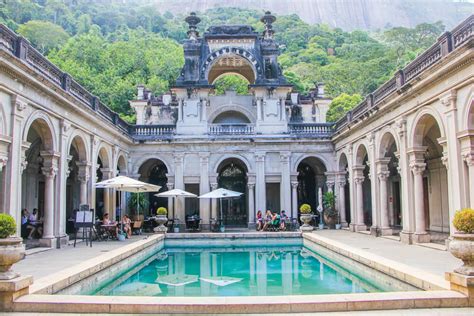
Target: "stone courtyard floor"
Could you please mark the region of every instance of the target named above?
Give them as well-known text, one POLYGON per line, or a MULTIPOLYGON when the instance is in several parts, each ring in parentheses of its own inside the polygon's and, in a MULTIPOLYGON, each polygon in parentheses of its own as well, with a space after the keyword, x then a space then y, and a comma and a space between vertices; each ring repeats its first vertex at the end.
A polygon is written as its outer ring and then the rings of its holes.
MULTIPOLYGON (((448 252, 424 247, 417 245, 405 245, 397 241, 383 238, 378 238, 368 235, 341 230, 326 230, 322 231, 314 231, 313 233, 357 249, 419 269, 423 270, 444 279, 444 272, 452 270, 461 265, 461 261, 455 258, 448 252)), ((130 239, 123 242, 114 241, 100 242, 95 242, 92 248, 83 243, 78 243, 75 249, 72 245, 63 248, 28 254, 25 259, 14 266, 14 270, 24 275, 33 275, 35 281, 84 261, 143 238, 147 235, 140 236, 134 236, 130 239)), ((392 315, 402 316, 407 315, 474 315, 474 309, 464 308, 448 308, 446 309, 427 309, 359 312, 347 313, 343 312, 337 313, 316 313, 298 314, 303 315, 392 315)), ((12 313, 8 315, 58 315, 60 314, 36 313, 12 313)))

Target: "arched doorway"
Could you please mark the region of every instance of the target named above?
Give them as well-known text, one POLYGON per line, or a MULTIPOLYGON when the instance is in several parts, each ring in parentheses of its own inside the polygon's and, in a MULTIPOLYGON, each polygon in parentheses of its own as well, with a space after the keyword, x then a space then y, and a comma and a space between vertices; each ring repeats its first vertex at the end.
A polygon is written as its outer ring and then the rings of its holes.
POLYGON ((387 234, 400 231, 402 226, 401 191, 401 182, 400 175, 398 171, 399 161, 396 141, 394 137, 390 132, 386 132, 381 139, 378 163, 378 179, 380 187, 380 212, 382 235, 386 229, 387 234))
POLYGON ((448 185, 446 168, 443 163, 443 149, 438 140, 441 138, 441 130, 435 118, 429 114, 424 114, 418 121, 415 128, 414 139, 413 143, 415 149, 411 160, 413 175, 414 187, 415 213, 415 233, 421 242, 426 241, 430 241, 443 243, 448 236, 450 227, 449 218, 448 185), (428 230, 429 235, 425 234, 428 230))
POLYGON ((347 157, 343 152, 339 159, 339 178, 338 183, 339 187, 337 192, 338 204, 340 215, 341 224, 346 225, 351 222, 351 215, 350 194, 350 190, 349 175, 347 171, 348 169, 348 162, 347 157))
POLYGON ((210 63, 208 67, 207 78, 209 83, 212 84, 213 83, 225 74, 234 74, 244 78, 244 79, 250 83, 255 83, 256 77, 256 70, 254 64, 244 57, 238 54, 230 52, 223 52, 219 57, 215 59, 210 63))
POLYGON ((327 190, 326 183, 326 177, 325 172, 327 171, 326 167, 322 161, 315 157, 307 157, 298 164, 297 170, 298 174, 297 178, 298 184, 298 219, 299 217, 299 209, 302 204, 309 204, 314 214, 318 215, 317 209, 319 198, 318 193, 320 187, 323 193, 327 190))
POLYGON ((372 199, 371 180, 369 175, 371 171, 366 147, 361 144, 358 148, 356 155, 356 165, 354 168, 354 179, 356 186, 356 222, 359 230, 363 227, 369 229, 372 225, 372 199))
MULTIPOLYGON (((168 170, 164 162, 155 158, 151 158, 153 159, 149 159, 140 166, 139 171, 140 176, 139 180, 145 182, 160 186, 161 187, 159 192, 147 193, 141 193, 146 196, 147 206, 147 210, 145 214, 149 215, 153 215, 159 207, 163 207, 168 208, 168 198, 156 197, 155 194, 167 191, 167 186, 168 180, 167 176, 168 170)), ((131 205, 129 206, 136 211, 135 206, 131 205)))
POLYGON ((45 119, 37 118, 30 126, 26 133, 26 141, 32 145, 25 151, 26 161, 26 168, 23 172, 22 177, 22 199, 21 201, 22 209, 26 209, 30 214, 35 212, 37 221, 42 219, 42 229, 38 229, 35 235, 30 237, 37 238, 54 239, 55 193, 54 186, 58 163, 58 157, 55 153, 54 149, 53 133, 49 125, 45 119))
POLYGON ((234 191, 243 193, 240 198, 230 199, 226 199, 222 202, 224 225, 238 227, 248 227, 248 217, 246 192, 247 184, 247 169, 245 164, 241 160, 234 158, 229 158, 221 162, 217 170, 218 174, 218 187, 234 191))
POLYGON ((215 124, 247 124, 251 123, 247 116, 239 112, 235 111, 227 111, 220 114, 214 119, 212 123, 215 124))

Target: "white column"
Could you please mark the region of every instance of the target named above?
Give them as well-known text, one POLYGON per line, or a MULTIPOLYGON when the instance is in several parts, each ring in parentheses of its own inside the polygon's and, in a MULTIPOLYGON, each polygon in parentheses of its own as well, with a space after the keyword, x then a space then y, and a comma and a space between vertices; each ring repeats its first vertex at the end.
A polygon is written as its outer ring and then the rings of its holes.
MULTIPOLYGON (((80 182, 80 205, 84 204, 88 204, 87 192, 88 190, 88 182, 90 178, 90 174, 89 172, 90 168, 90 164, 86 162, 79 162, 81 163, 77 163, 78 169, 78 178, 80 182)), ((91 209, 95 206, 90 205, 91 209)))
POLYGON ((183 99, 179 98, 178 101, 178 122, 183 122, 183 99))
POLYGON ((248 227, 252 229, 255 224, 255 217, 256 213, 255 206, 255 198, 254 193, 255 183, 247 183, 248 193, 248 219, 248 227))
POLYGON ((42 172, 45 177, 44 209, 43 220, 43 233, 42 242, 47 246, 52 246, 52 241, 50 240, 54 238, 54 221, 56 212, 55 211, 55 178, 57 174, 58 170, 58 161, 59 155, 53 153, 41 152, 41 156, 43 157, 43 163, 42 172))
POLYGON ((259 210, 265 213, 266 207, 266 191, 265 168, 265 153, 259 153, 255 154, 256 162, 256 205, 257 211, 259 210))
POLYGON ((381 235, 391 235, 392 233, 389 222, 388 196, 387 192, 389 172, 388 170, 382 170, 378 172, 378 176, 380 187, 380 205, 381 215, 380 213, 381 219, 381 235))
MULTIPOLYGON (((115 216, 116 216, 115 212, 115 208, 113 207, 112 202, 111 196, 113 192, 112 189, 109 189, 105 188, 104 190, 103 188, 104 195, 103 193, 104 207, 104 214, 109 212, 109 217, 113 220, 115 220, 115 216)), ((111 178, 113 177, 112 172, 109 168, 101 168, 102 176, 102 180, 106 180, 111 178)))
POLYGON ((280 204, 281 210, 285 210, 287 213, 291 208, 291 186, 290 188, 291 183, 290 178, 290 158, 291 152, 281 152, 280 155, 281 178, 280 187, 280 204))
POLYGON ((356 202, 356 206, 355 213, 356 217, 354 222, 356 223, 355 227, 355 231, 359 231, 366 230, 366 226, 364 222, 363 195, 363 183, 365 179, 363 173, 364 167, 362 166, 353 167, 354 177, 355 196, 356 202))
POLYGON ((339 194, 338 198, 339 202, 339 207, 340 221, 343 226, 345 226, 347 223, 346 217, 345 200, 345 191, 346 179, 340 179, 338 183, 339 189, 339 194))
POLYGON ((298 197, 297 193, 298 183, 297 181, 293 181, 292 183, 291 181, 292 191, 292 202, 291 217, 293 218, 297 218, 298 214, 298 197))
MULTIPOLYGON (((200 155, 200 195, 210 192, 209 173, 209 159, 210 153, 203 152, 198 155, 200 155)), ((209 199, 200 199, 199 203, 200 205, 200 216, 202 220, 202 223, 205 229, 208 229, 209 225, 210 215, 210 203, 209 199)), ((204 107, 205 109, 205 104, 204 107)))
MULTIPOLYGON (((23 118, 26 113, 27 102, 22 97, 16 96, 12 96, 11 130, 10 134, 11 138, 11 143, 9 147, 8 166, 4 175, 4 176, 9 182, 8 188, 5 189, 5 212, 14 217, 17 223, 21 223, 21 210, 22 178, 21 174, 25 166, 24 157, 22 147, 22 128, 23 118)), ((17 225, 17 236, 21 236, 21 225, 17 225)))
MULTIPOLYGON (((168 211, 168 215, 170 218, 174 218, 175 216, 175 214, 173 212, 173 202, 174 198, 173 197, 169 197, 168 200, 168 205, 167 209, 168 211)), ((172 183, 167 183, 167 189, 169 190, 173 190, 174 188, 174 184, 172 183)))
POLYGON ((7 182, 5 174, 6 172, 5 166, 6 167, 8 162, 8 158, 4 157, 0 159, 0 163, 1 181, 0 188, 1 186, 0 199, 0 213, 6 213, 5 206, 5 198, 7 194, 10 194, 8 188, 11 184, 7 182))
POLYGON ((426 224, 424 204, 423 176, 424 171, 426 167, 426 164, 421 162, 413 162, 410 166, 414 176, 414 189, 415 223, 415 232, 414 241, 419 243, 422 242, 429 242, 429 236, 426 231, 426 224))
MULTIPOLYGON (((174 155, 175 171, 175 188, 184 190, 184 153, 178 153, 174 155)), ((178 218, 181 226, 185 224, 185 219, 184 198, 176 198, 176 218, 178 218)))
POLYGON ((282 98, 281 100, 280 98, 280 121, 286 121, 286 116, 285 103, 286 99, 282 98))
MULTIPOLYGON (((215 218, 216 219, 218 218, 217 209, 217 199, 212 199, 211 204, 211 218, 215 218)), ((211 183, 211 190, 213 191, 217 189, 218 187, 218 183, 211 183)))
POLYGON ((469 188, 469 199, 470 207, 474 209, 474 153, 464 154, 464 160, 466 163, 468 167, 469 188))

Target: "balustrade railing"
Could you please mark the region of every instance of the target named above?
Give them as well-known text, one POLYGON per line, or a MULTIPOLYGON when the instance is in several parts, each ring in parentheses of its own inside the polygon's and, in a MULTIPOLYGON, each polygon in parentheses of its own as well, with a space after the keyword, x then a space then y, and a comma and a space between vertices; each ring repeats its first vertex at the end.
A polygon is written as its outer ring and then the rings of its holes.
POLYGON ((138 139, 164 138, 173 136, 176 132, 176 128, 175 125, 129 125, 129 132, 132 137, 138 139))
POLYGON ((297 135, 309 135, 323 137, 329 137, 333 134, 333 129, 334 123, 292 123, 288 125, 289 133, 297 135))
POLYGON ((255 134, 255 125, 253 124, 226 124, 222 123, 224 124, 209 124, 208 129, 208 134, 211 135, 250 135, 255 134))
POLYGON ((453 46, 454 49, 457 48, 467 42, 468 40, 473 38, 474 32, 474 15, 471 15, 468 19, 455 28, 451 33, 452 34, 453 46))

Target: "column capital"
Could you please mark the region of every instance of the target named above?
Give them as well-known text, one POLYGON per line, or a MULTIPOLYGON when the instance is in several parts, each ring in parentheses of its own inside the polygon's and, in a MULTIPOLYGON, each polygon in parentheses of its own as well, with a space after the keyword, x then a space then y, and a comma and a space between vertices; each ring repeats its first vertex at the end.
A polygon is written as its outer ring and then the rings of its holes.
POLYGON ((406 134, 406 127, 407 121, 405 117, 402 117, 395 122, 395 126, 400 137, 404 137, 406 134))
POLYGON ((447 107, 446 112, 452 111, 457 109, 456 105, 457 97, 457 91, 453 89, 446 94, 440 97, 441 104, 442 104, 447 107))
POLYGON ((445 166, 448 171, 449 169, 449 163, 448 152, 444 151, 443 151, 441 159, 442 164, 445 166))
POLYGON ((255 183, 247 183, 247 187, 249 190, 253 190, 255 187, 255 183))
POLYGON ((354 182, 357 184, 362 184, 364 182, 365 178, 364 176, 355 176, 354 178, 354 182))
POLYGON ((255 156, 256 162, 264 162, 265 160, 266 153, 264 152, 259 152, 255 153, 255 156))
POLYGON ((291 154, 291 152, 280 152, 280 161, 285 163, 289 163, 291 154))
POLYGON ((299 184, 297 181, 293 181, 292 180, 291 185, 293 189, 297 189, 297 188, 299 184))
POLYGON ((473 167, 474 165, 474 152, 470 152, 462 154, 462 157, 463 159, 469 167, 473 167))
POLYGON ((47 178, 53 178, 56 176, 58 169, 55 167, 42 167, 41 170, 43 175, 47 178))
POLYGON ((213 183, 209 184, 211 185, 211 190, 216 190, 218 187, 218 183, 213 183))
POLYGON ((387 170, 382 170, 377 173, 377 175, 380 181, 386 181, 390 175, 390 172, 387 170))
POLYGON ((347 183, 347 180, 345 179, 341 179, 339 180, 338 180, 337 184, 342 188, 343 186, 344 188, 347 183))
POLYGON ((335 185, 335 181, 333 180, 329 180, 325 182, 327 183, 326 184, 328 188, 330 188, 334 186, 335 185))
POLYGON ((14 111, 13 111, 15 115, 22 115, 28 104, 28 102, 26 99, 19 95, 13 95, 11 99, 12 106, 14 111))
POLYGON ((409 166, 414 175, 422 175, 424 171, 426 168, 426 163, 422 162, 411 162, 409 166))
POLYGON ((68 121, 64 119, 60 120, 61 133, 64 135, 65 134, 69 132, 71 128, 71 123, 68 121))
POLYGON ((173 190, 174 188, 174 183, 169 182, 169 183, 166 184, 167 188, 169 189, 167 190, 173 190))
POLYGON ((174 161, 175 163, 180 164, 178 163, 183 163, 184 161, 184 153, 176 153, 173 155, 174 161))
POLYGON ((8 159, 7 157, 0 157, 0 171, 2 171, 3 167, 5 167, 7 165, 8 159))

